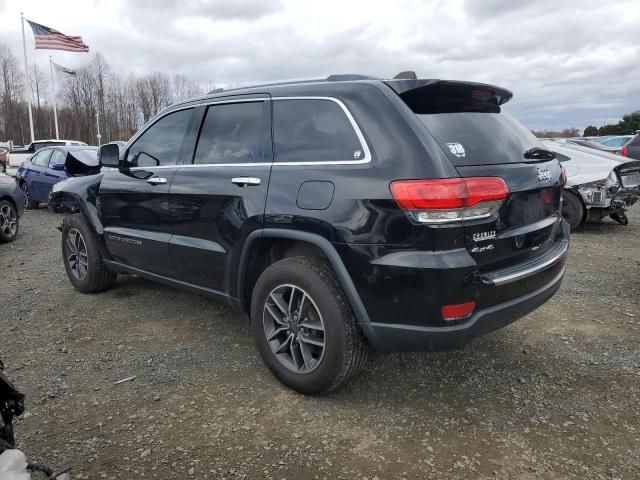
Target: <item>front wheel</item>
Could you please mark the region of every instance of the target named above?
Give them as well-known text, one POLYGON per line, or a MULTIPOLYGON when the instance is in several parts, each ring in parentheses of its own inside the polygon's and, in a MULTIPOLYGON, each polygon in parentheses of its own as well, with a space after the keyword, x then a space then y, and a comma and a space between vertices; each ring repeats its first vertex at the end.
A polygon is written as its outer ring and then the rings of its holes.
POLYGON ((344 384, 360 370, 366 361, 368 347, 366 341, 358 327, 353 313, 332 270, 323 259, 312 257, 292 257, 277 262, 267 268, 260 276, 253 291, 251 309, 252 330, 260 355, 273 374, 285 385, 299 392, 312 395, 327 393, 344 384))
POLYGON ((64 265, 69 279, 75 289, 83 293, 92 293, 106 290, 112 287, 116 280, 117 275, 107 269, 103 261, 97 238, 93 232, 88 226, 82 214, 76 214, 64 219, 62 229, 62 249, 64 265))
POLYGON ((0 243, 11 242, 15 240, 18 231, 19 221, 15 206, 9 201, 3 199, 0 203, 0 243))
POLYGON ((582 222, 584 218, 585 210, 581 201, 575 194, 565 189, 562 194, 562 208, 561 212, 563 217, 568 223, 572 231, 578 227, 582 222))

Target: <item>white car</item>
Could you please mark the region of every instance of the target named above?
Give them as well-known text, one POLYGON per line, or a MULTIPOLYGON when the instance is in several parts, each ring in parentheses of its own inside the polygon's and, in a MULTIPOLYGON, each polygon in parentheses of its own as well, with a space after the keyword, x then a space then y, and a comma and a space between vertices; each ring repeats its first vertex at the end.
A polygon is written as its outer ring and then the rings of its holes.
POLYGON ((59 140, 51 139, 49 140, 37 140, 22 148, 15 148, 9 152, 8 164, 7 166, 11 168, 17 168, 26 160, 32 156, 35 152, 42 148, 54 146, 60 146, 64 145, 69 146, 86 146, 86 143, 74 140, 59 140))
POLYGON ((545 145, 554 152, 565 169, 567 181, 563 195, 562 215, 569 224, 572 230, 585 221, 596 220, 609 216, 625 226, 628 222, 625 213, 626 209, 637 201, 640 196, 640 161, 626 161, 624 157, 569 143, 562 143, 555 141, 544 141, 545 145))

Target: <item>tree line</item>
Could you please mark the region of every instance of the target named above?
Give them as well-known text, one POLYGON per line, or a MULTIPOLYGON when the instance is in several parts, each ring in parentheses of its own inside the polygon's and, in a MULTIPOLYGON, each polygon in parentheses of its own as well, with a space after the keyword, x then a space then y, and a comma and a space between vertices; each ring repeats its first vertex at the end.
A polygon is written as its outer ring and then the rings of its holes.
MULTIPOLYGON (((98 113, 102 143, 118 140, 128 140, 145 122, 159 111, 175 102, 196 96, 214 88, 213 83, 206 88, 179 74, 171 76, 158 71, 141 76, 120 76, 113 71, 102 54, 98 52, 75 70, 75 75, 54 78, 60 138, 78 140, 91 144, 97 144, 96 114, 98 113)), ((11 140, 17 145, 30 143, 27 95, 31 92, 35 140, 55 138, 55 129, 50 75, 45 73, 35 64, 30 67, 30 85, 27 84, 21 63, 6 46, 0 44, 0 141, 11 140)))
POLYGON ((617 135, 624 135, 633 134, 640 131, 640 110, 639 110, 623 115, 621 120, 616 124, 606 124, 600 127, 596 127, 591 125, 585 128, 583 136, 594 136, 617 135))

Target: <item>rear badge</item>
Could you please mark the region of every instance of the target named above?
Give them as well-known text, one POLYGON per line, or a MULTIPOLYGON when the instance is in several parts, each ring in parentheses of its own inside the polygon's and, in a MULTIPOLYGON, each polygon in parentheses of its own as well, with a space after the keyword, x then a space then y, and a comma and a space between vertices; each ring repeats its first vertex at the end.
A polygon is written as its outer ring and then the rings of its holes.
POLYGON ((494 229, 490 231, 474 233, 472 236, 473 241, 475 242, 479 242, 483 241, 492 240, 496 238, 496 233, 494 229))
POLYGON ((550 181, 551 179, 551 174, 549 170, 547 169, 542 169, 538 168, 537 171, 537 177, 539 181, 550 181))
POLYGON ((446 144, 451 152, 451 153, 457 157, 465 157, 466 153, 464 147, 459 143, 448 143, 446 144))

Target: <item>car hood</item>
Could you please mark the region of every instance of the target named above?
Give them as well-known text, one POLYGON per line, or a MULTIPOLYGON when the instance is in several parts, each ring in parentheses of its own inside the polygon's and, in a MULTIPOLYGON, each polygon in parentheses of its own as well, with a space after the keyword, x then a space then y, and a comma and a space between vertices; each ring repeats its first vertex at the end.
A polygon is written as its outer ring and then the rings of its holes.
POLYGON ((626 163, 620 160, 619 156, 577 145, 565 144, 560 144, 556 142, 544 142, 546 146, 556 153, 570 159, 560 163, 564 166, 567 176, 567 185, 574 186, 606 179, 614 169, 626 163))
POLYGON ((68 173, 75 176, 80 175, 88 175, 95 174, 100 172, 100 166, 96 156, 89 150, 78 150, 76 151, 68 151, 65 163, 65 168, 68 173))

